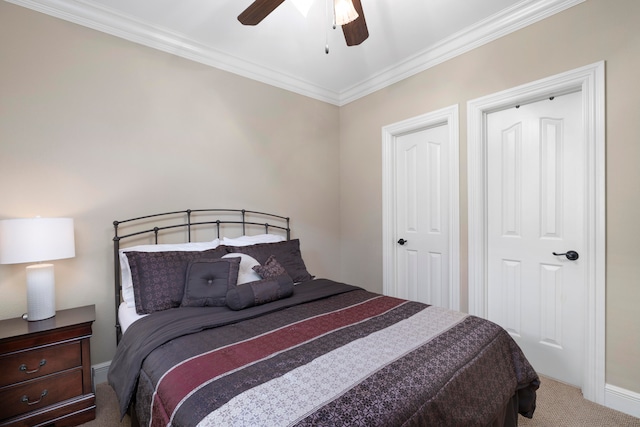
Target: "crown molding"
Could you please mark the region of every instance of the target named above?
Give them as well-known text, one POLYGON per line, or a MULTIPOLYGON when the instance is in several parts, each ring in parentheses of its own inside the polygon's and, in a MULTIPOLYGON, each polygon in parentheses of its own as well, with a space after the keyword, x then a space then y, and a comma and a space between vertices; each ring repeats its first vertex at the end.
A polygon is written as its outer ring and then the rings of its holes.
POLYGON ((514 5, 449 37, 413 56, 345 90, 340 93, 340 105, 344 105, 412 76, 483 45, 579 4, 587 0, 525 0, 514 5))
POLYGON ((291 75, 247 61, 222 51, 214 49, 176 32, 135 19, 86 0, 5 0, 5 1, 146 46, 242 76, 257 81, 338 106, 342 106, 466 52, 585 1, 581 0, 525 0, 444 40, 405 60, 363 81, 340 92, 327 89, 291 75))

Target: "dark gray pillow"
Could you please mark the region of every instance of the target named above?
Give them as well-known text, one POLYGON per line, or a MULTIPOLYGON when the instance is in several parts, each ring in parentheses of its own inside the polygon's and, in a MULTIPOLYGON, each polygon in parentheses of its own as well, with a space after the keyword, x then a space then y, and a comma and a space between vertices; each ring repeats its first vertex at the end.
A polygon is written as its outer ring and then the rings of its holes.
POLYGON ((146 314, 180 306, 183 296, 186 271, 189 262, 196 259, 210 259, 219 258, 227 252, 223 246, 214 249, 203 251, 176 251, 154 252, 138 252, 134 251, 126 252, 131 271, 136 310, 137 314, 146 314))
POLYGON ((299 239, 292 240, 274 243, 264 243, 238 247, 232 246, 226 246, 228 253, 243 253, 252 256, 263 266, 272 254, 284 268, 294 282, 301 282, 313 279, 314 276, 310 275, 301 256, 300 245, 299 239))
POLYGON ((236 286, 240 262, 240 257, 235 258, 224 258, 208 260, 196 260, 189 262, 187 269, 184 292, 181 306, 189 307, 222 306, 226 306, 226 295, 228 291, 236 286))
POLYGON ((289 297, 293 294, 294 286, 293 280, 287 275, 283 275, 275 278, 267 279, 251 282, 237 286, 226 293, 226 305, 233 310, 241 310, 250 307, 289 297))

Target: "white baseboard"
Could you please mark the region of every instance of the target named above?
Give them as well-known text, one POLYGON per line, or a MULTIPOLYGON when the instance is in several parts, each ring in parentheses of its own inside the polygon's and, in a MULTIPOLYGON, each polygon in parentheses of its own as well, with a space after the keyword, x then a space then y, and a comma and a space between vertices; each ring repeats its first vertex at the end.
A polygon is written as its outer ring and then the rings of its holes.
POLYGON ((622 412, 640 419, 640 394, 614 385, 606 384, 605 387, 605 406, 612 409, 622 412))
POLYGON ((94 385, 102 383, 107 381, 107 376, 111 361, 107 361, 99 364, 92 365, 92 369, 93 383, 94 385))
MULTIPOLYGON (((640 394, 614 385, 605 384, 605 406, 612 409, 616 410, 635 417, 640 418, 640 394)), ((107 382, 107 376, 111 361, 98 364, 92 365, 93 385, 107 382)))

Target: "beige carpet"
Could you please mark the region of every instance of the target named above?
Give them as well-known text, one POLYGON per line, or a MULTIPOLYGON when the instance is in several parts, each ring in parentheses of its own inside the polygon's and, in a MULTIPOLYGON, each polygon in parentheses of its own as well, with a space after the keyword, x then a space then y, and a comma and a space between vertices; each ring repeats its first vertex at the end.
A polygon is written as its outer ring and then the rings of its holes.
MULTIPOLYGON (((546 378, 541 378, 542 384, 538 392, 537 407, 533 420, 520 417, 519 426, 572 427, 640 427, 640 419, 615 411, 585 400, 578 389, 563 384, 546 378)), ((127 415, 121 424, 119 418, 115 394, 108 384, 103 383, 96 386, 97 414, 96 420, 83 425, 89 427, 130 426, 130 421, 127 415)))
POLYGON ((640 419, 622 413, 583 399, 581 390, 541 376, 541 385, 537 395, 537 407, 532 420, 519 416, 519 426, 533 426, 590 427, 640 427, 640 419))
POLYGON ((131 427, 130 417, 127 414, 121 423, 118 408, 118 402, 114 390, 105 382, 96 385, 96 419, 90 422, 84 424, 81 426, 102 427, 118 426, 131 427))

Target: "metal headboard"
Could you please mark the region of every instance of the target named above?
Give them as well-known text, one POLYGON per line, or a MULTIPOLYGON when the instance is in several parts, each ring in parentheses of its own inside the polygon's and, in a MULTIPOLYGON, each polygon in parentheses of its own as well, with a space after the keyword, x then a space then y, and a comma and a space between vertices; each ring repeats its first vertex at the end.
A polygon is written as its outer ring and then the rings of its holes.
POLYGON ((226 225, 230 225, 229 230, 240 231, 242 235, 246 235, 249 230, 262 230, 266 233, 273 229, 286 233, 286 239, 290 241, 290 221, 289 217, 266 213, 241 209, 189 209, 185 210, 154 214, 113 222, 114 230, 113 244, 115 305, 116 337, 119 344, 122 333, 118 317, 118 308, 121 302, 122 283, 119 256, 119 251, 123 240, 151 238, 154 244, 159 244, 159 236, 170 235, 175 236, 177 232, 186 232, 186 236, 181 239, 191 243, 192 233, 203 228, 215 228, 215 237, 220 238, 222 229, 227 229, 226 225))

